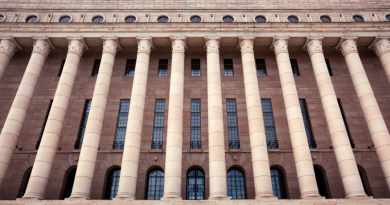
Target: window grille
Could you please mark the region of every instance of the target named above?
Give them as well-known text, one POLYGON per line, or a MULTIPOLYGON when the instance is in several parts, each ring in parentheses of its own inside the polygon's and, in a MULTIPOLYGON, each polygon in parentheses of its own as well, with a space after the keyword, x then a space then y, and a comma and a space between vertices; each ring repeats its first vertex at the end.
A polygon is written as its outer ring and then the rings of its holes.
POLYGON ((204 200, 205 198, 205 177, 203 172, 197 169, 190 171, 187 175, 187 200, 204 200))
POLYGON ((127 125, 128 117, 129 110, 130 100, 121 100, 120 103, 120 107, 117 121, 117 125, 116 129, 115 138, 113 144, 113 149, 122 149, 124 148, 124 144, 126 133, 126 129, 127 125))
POLYGON ((225 76, 234 76, 233 66, 233 62, 232 59, 224 59, 224 72, 225 76))
POLYGON ((229 149, 240 149, 240 144, 238 130, 237 114, 236 105, 236 100, 234 99, 228 99, 226 100, 227 108, 227 116, 228 124, 229 144, 229 149))
POLYGON ((278 143, 276 135, 276 131, 275 126, 273 112, 272 106, 271 99, 262 99, 262 105, 264 121, 265 128, 267 140, 267 144, 268 148, 273 149, 277 149, 278 147, 278 143))
POLYGON ((280 199, 287 199, 286 185, 285 184, 284 175, 282 171, 276 168, 272 168, 270 169, 271 173, 271 177, 272 185, 274 196, 279 198, 280 199))
POLYGON ((193 149, 201 149, 201 106, 200 102, 201 103, 200 99, 192 99, 191 102, 191 143, 190 148, 193 149))
POLYGON ((223 22, 227 23, 231 23, 234 22, 234 18, 230 16, 227 16, 223 17, 223 22))
POLYGON ((158 76, 167 76, 168 63, 168 59, 160 59, 159 62, 158 72, 158 76))
POLYGON ((160 170, 153 170, 149 173, 148 178, 148 183, 147 200, 159 200, 163 197, 164 185, 164 172, 160 170))
POLYGON ((105 194, 105 199, 112 199, 116 198, 118 192, 121 169, 114 169, 108 174, 107 179, 105 194))
POLYGON ((163 134, 164 124, 165 104, 165 100, 163 99, 158 99, 157 101, 156 99, 155 110, 154 122, 153 131, 153 136, 152 145, 151 149, 162 149, 163 134))
POLYGON ((191 59, 191 76, 200 76, 200 59, 191 59))
POLYGON ((245 184, 244 175, 240 170, 236 169, 231 169, 233 170, 229 170, 227 174, 228 190, 228 195, 230 199, 245 199, 245 184))
POLYGON ((256 63, 257 73, 258 76, 267 76, 265 61, 264 59, 256 59, 256 63))
POLYGON ((85 103, 83 112, 82 117, 79 128, 78 135, 74 148, 75 149, 81 149, 83 141, 86 128, 89 114, 90 109, 92 100, 86 100, 85 103))
POLYGON ((135 70, 136 60, 134 59, 128 59, 126 65, 125 76, 134 76, 135 70))

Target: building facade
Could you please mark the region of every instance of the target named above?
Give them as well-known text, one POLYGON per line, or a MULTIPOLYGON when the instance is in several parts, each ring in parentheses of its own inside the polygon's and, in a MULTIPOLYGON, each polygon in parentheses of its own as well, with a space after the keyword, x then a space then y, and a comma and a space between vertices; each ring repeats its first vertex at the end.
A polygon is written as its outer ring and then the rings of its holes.
POLYGON ((390 197, 390 138, 387 126, 390 126, 390 15, 389 2, 375 2, 368 0, 349 2, 328 0, 308 2, 295 0, 281 2, 263 1, 222 2, 210 0, 204 2, 158 1, 126 2, 118 0, 103 2, 82 0, 76 3, 58 1, 36 2, 8 1, 0 11, 0 128, 0 200, 61 200, 67 198, 75 200, 94 199, 152 200, 305 199, 373 199, 390 197))

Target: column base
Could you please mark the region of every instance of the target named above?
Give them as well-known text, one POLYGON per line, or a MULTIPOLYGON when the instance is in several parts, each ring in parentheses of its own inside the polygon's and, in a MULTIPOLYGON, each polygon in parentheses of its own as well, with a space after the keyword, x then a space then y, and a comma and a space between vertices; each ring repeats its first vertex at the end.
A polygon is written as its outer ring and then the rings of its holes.
POLYGON ((349 196, 345 197, 348 199, 357 200, 366 200, 373 199, 373 196, 361 195, 355 195, 353 196, 349 196))
POLYGON ((224 195, 217 195, 215 196, 211 196, 207 199, 210 200, 230 200, 230 198, 224 195))
POLYGON ((177 196, 164 196, 159 200, 164 201, 180 201, 183 199, 181 197, 177 196))
POLYGON ((69 198, 65 198, 65 200, 73 201, 72 200, 74 201, 81 200, 79 201, 84 200, 90 200, 90 198, 89 197, 77 196, 70 196, 69 198))
POLYGON ((136 200, 136 198, 132 196, 128 196, 124 195, 120 196, 122 195, 117 195, 117 197, 112 200, 136 200))
POLYGON ((303 200, 316 200, 327 199, 325 197, 321 196, 304 196, 300 198, 303 200))
POLYGON ((44 200, 44 198, 34 197, 23 197, 21 198, 16 198, 16 201, 29 201, 29 200, 33 201, 44 200))
POLYGON ((258 196, 260 197, 256 197, 255 200, 262 201, 277 201, 278 199, 278 197, 272 196, 258 196))

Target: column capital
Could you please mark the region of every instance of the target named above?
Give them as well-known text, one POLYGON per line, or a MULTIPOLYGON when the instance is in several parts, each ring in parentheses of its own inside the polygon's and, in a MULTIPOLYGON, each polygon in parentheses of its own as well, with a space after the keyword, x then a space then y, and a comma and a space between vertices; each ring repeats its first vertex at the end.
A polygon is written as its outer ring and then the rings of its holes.
POLYGON ((389 43, 390 36, 377 36, 374 40, 368 47, 369 49, 373 49, 379 57, 386 53, 390 52, 390 41, 389 43))
POLYGON ((257 38, 255 37, 239 37, 239 40, 238 49, 240 49, 241 53, 241 55, 243 55, 247 53, 251 53, 254 54, 253 45, 254 47, 254 40, 257 38))
POLYGON ((211 53, 214 53, 219 54, 220 43, 221 37, 205 37, 205 48, 207 52, 207 55, 211 53))
POLYGON ((306 40, 305 45, 304 43, 303 49, 307 50, 309 55, 310 56, 311 56, 316 53, 323 53, 322 44, 323 37, 308 37, 306 40))
POLYGON ((136 37, 137 42, 138 46, 137 54, 144 53, 148 55, 150 55, 151 50, 154 48, 153 44, 152 37, 136 37))
POLYGON ((345 57, 351 53, 358 53, 356 39, 359 37, 342 37, 339 42, 337 46, 336 45, 336 49, 340 49, 344 57, 345 57))
POLYGON ((290 37, 274 37, 270 49, 274 50, 276 56, 277 56, 281 53, 287 53, 288 55, 288 42, 290 37))
POLYGON ((72 53, 78 55, 80 57, 81 57, 84 51, 89 49, 89 48, 86 44, 83 37, 67 37, 65 38, 69 41, 68 48, 68 53, 72 53))
POLYGON ((21 50, 22 48, 16 41, 13 37, 0 37, 0 53, 2 53, 10 57, 11 58, 17 50, 21 50))
POLYGON ((50 51, 55 49, 54 45, 52 44, 49 38, 50 37, 32 37, 33 40, 35 40, 33 46, 33 52, 31 53, 37 53, 42 55, 46 58, 48 55, 50 51))
POLYGON ((176 53, 180 53, 184 54, 187 47, 186 43, 187 37, 170 37, 171 41, 172 49, 172 54, 176 53))
POLYGON ((121 49, 121 47, 120 45, 117 37, 101 37, 103 41, 103 52, 101 53, 108 53, 114 56, 116 56, 117 51, 121 49))

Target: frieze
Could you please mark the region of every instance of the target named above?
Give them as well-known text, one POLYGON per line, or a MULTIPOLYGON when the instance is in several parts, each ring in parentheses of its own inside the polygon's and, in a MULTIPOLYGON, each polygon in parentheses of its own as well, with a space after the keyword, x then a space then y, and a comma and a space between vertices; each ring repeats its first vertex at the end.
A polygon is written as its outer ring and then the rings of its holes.
POLYGON ((385 38, 378 40, 374 45, 374 50, 378 56, 379 57, 386 53, 390 52, 390 43, 388 39, 386 38, 385 38))

